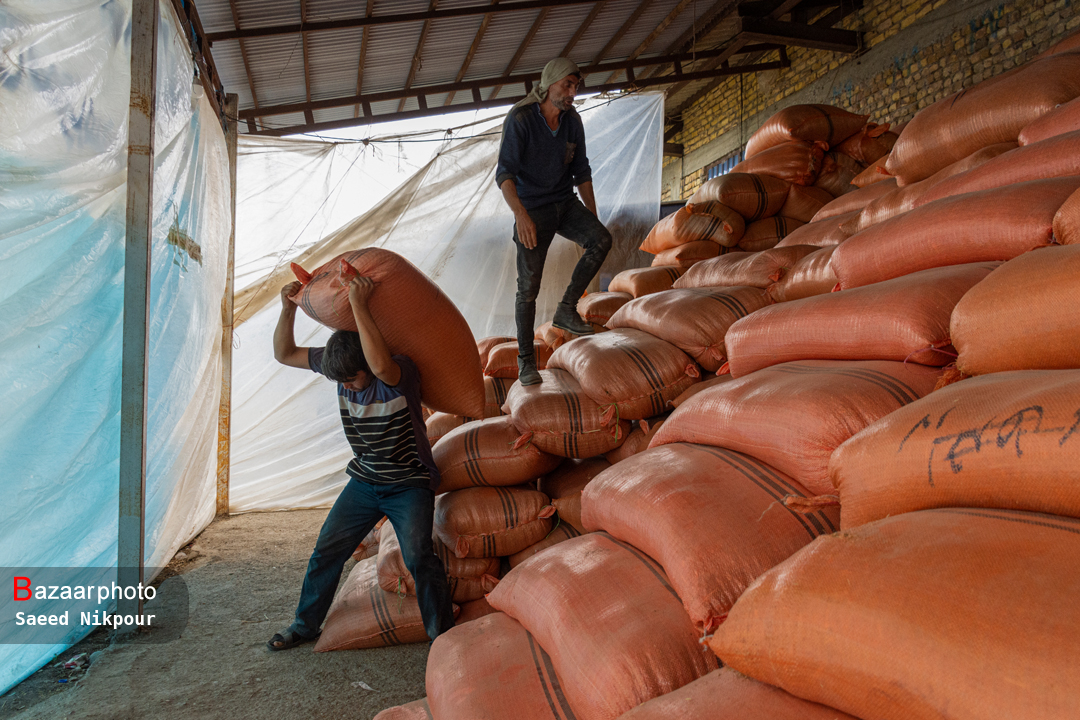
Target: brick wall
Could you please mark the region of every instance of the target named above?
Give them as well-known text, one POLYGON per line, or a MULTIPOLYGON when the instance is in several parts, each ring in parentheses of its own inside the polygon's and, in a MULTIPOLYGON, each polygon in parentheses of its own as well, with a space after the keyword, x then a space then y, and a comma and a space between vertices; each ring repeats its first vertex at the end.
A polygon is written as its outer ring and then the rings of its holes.
MULTIPOLYGON (((865 8, 843 20, 841 27, 861 31, 867 50, 857 56, 798 48, 788 50, 791 68, 724 79, 682 112, 684 128, 672 141, 684 145, 684 158, 664 158, 663 200, 688 198, 705 179, 705 166, 741 148, 751 133, 780 108, 799 103, 827 103, 870 116, 872 121, 897 123, 911 118, 918 109, 1024 62, 1080 29, 1080 9, 1070 0, 1028 0, 1020 2, 988 2, 976 0, 865 0, 865 8)), ((762 61, 779 59, 775 53, 762 57, 762 61)))

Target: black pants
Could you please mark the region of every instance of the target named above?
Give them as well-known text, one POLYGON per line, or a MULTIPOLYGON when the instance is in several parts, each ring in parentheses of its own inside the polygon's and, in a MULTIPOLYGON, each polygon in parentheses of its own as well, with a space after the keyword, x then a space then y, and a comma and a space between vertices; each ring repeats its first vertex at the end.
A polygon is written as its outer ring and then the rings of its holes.
POLYGON ((564 201, 553 203, 527 210, 536 227, 536 247, 530 250, 522 246, 515 223, 513 238, 517 248, 517 267, 516 320, 519 354, 525 356, 533 353, 533 343, 535 316, 535 302, 539 292, 546 257, 553 238, 558 233, 582 247, 585 251, 574 268, 570 282, 561 301, 574 308, 590 282, 597 273, 611 248, 612 236, 594 214, 588 210, 576 195, 564 201))
POLYGON ((348 482, 325 520, 307 569, 293 627, 301 636, 312 637, 317 633, 329 609, 345 563, 361 541, 385 514, 394 527, 405 565, 414 578, 418 603, 428 636, 432 639, 453 627, 454 621, 450 592, 443 563, 434 552, 432 537, 434 509, 434 492, 429 489, 396 485, 377 485, 352 478, 348 482))

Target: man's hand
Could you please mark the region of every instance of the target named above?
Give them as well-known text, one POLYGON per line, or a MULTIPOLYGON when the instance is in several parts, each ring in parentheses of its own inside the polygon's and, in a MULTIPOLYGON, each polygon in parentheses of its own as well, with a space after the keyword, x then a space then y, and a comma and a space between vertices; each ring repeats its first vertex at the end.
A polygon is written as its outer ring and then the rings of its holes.
POLYGON ((302 289, 302 284, 298 281, 294 281, 282 287, 281 294, 281 300, 284 308, 288 309, 291 307, 295 307, 295 304, 289 299, 295 295, 302 289))
POLYGON ((369 298, 375 290, 376 284, 372 279, 359 275, 352 278, 349 283, 348 290, 350 305, 355 308, 360 307, 366 307, 369 298))
POLYGON ((516 224, 518 237, 524 247, 531 250, 535 248, 537 244, 536 225, 527 212, 523 209, 520 213, 515 213, 516 224))

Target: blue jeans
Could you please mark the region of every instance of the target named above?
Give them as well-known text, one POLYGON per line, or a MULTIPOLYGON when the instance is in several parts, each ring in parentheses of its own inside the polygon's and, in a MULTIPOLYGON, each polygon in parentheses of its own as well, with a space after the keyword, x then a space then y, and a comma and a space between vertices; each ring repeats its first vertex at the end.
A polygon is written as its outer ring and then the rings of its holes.
POLYGON ((590 282, 599 270, 611 248, 612 236, 596 216, 575 195, 566 200, 529 209, 528 213, 536 226, 536 248, 529 250, 521 244, 515 223, 513 239, 517 247, 517 288, 515 309, 519 354, 523 356, 533 353, 535 313, 535 302, 539 292, 546 256, 556 232, 581 246, 585 251, 574 268, 570 282, 561 301, 574 309, 590 282))
POLYGON ((311 637, 317 634, 331 604, 345 563, 363 539, 384 515, 390 519, 399 541, 404 562, 415 581, 418 602, 428 635, 432 640, 454 626, 454 619, 450 592, 443 563, 434 552, 432 537, 435 492, 427 488, 393 485, 377 485, 352 478, 346 485, 326 518, 310 559, 292 629, 302 636, 311 637))

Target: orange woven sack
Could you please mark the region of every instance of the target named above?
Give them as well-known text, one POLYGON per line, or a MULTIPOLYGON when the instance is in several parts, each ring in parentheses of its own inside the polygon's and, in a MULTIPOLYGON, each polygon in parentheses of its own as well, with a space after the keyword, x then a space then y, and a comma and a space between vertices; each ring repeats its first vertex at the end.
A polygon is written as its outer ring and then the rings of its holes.
POLYGON ((858 188, 862 188, 890 179, 895 180, 895 177, 886 170, 886 166, 889 155, 885 155, 869 165, 850 182, 858 188))
POLYGON ((433 720, 426 697, 421 699, 399 706, 388 708, 375 715, 374 720, 433 720))
POLYGON ((796 140, 773 146, 747 158, 733 167, 732 172, 772 176, 795 185, 813 185, 822 167, 823 156, 828 147, 826 143, 800 141, 796 140))
POLYGON ((577 310, 582 319, 593 324, 605 325, 609 318, 623 305, 634 298, 631 294, 623 292, 608 292, 588 293, 578 301, 577 310))
POLYGON ((873 226, 848 239, 834 253, 832 265, 842 288, 847 289, 882 281, 929 268, 976 262, 1009 260, 1027 251, 1050 244, 1053 236, 1053 216, 1073 191, 1080 187, 1080 176, 1035 181, 942 199, 873 226))
POLYGON ((700 378, 700 372, 692 360, 675 346, 639 330, 620 328, 606 333, 581 338, 562 347, 552 357, 548 367, 566 370, 577 380, 586 394, 603 409, 608 423, 653 417, 666 411, 667 403, 700 378))
POLYGON ((837 246, 833 245, 818 250, 803 257, 785 275, 779 282, 769 288, 768 293, 774 302, 787 302, 832 292, 838 281, 831 267, 832 256, 837 246))
POLYGON ((838 245, 846 240, 849 236, 843 229, 846 223, 858 215, 860 211, 856 210, 842 215, 835 216, 812 222, 802 226, 779 243, 776 247, 801 246, 811 246, 819 248, 838 245))
POLYGON ((530 437, 531 442, 541 450, 561 457, 576 458, 589 458, 609 451, 624 443, 630 430, 629 421, 614 422, 604 416, 604 410, 585 393, 579 383, 570 373, 560 369, 541 370, 543 383, 526 387, 516 382, 509 392, 505 406, 516 428, 530 437))
POLYGON ((1008 73, 947 97, 918 112, 901 134, 890 154, 886 169, 904 184, 927 178, 942 168, 988 145, 1016 141, 1023 128, 1061 104, 1080 96, 1080 53, 1064 53, 1029 62, 1008 73))
POLYGON ((773 248, 790 233, 804 225, 803 221, 781 216, 772 216, 755 222, 749 225, 737 248, 742 251, 749 252, 757 252, 773 248))
POLYGON ((821 104, 802 104, 787 107, 774 114, 751 136, 746 145, 745 156, 749 158, 777 145, 795 140, 812 142, 819 141, 828 146, 836 146, 865 127, 868 115, 857 115, 833 106, 821 104))
POLYGON ((474 422, 475 418, 465 418, 461 416, 454 415, 450 415, 446 413, 436 412, 429 417, 426 422, 426 434, 430 444, 433 446, 447 434, 451 431, 461 426, 467 422, 474 422))
POLYGON ((951 363, 955 357, 950 341, 949 324, 953 309, 965 294, 990 274, 997 265, 993 263, 976 263, 927 270, 860 288, 773 305, 734 323, 725 337, 730 374, 738 378, 766 367, 790 361, 812 359, 847 360, 891 360, 941 366, 951 363))
POLYGON ((690 387, 679 396, 670 402, 673 409, 678 407, 685 402, 698 393, 722 383, 728 382, 734 379, 729 373, 725 373, 707 379, 690 387))
POLYGON ((588 459, 568 462, 540 480, 538 486, 539 491, 547 495, 556 508, 560 521, 569 524, 577 530, 579 534, 585 532, 581 520, 581 494, 583 489, 594 477, 610 467, 611 463, 601 456, 588 459))
POLYGON ((1015 142, 992 145, 979 150, 967 157, 940 170, 927 179, 895 188, 867 204, 857 218, 850 221, 843 229, 849 236, 853 235, 871 226, 913 209, 919 198, 939 183, 955 175, 965 172, 1017 147, 1015 142))
POLYGON ((714 372, 726 361, 724 339, 729 327, 738 320, 772 303, 767 292, 759 287, 710 287, 674 289, 635 300, 622 307, 608 322, 610 328, 631 328, 643 331, 670 343, 689 355, 707 371, 714 372))
POLYGON ((674 284, 674 288, 685 288, 750 286, 765 289, 782 279, 787 271, 799 260, 817 249, 816 247, 799 245, 774 248, 757 253, 731 253, 698 264, 692 268, 674 284))
MULTIPOLYGON (((462 603, 481 598, 493 589, 498 582, 500 564, 498 558, 457 558, 443 542, 433 537, 434 548, 445 569, 453 602, 462 603)), ((380 545, 377 562, 378 583, 383 590, 399 594, 416 595, 415 581, 405 564, 397 537, 392 525, 388 522, 383 532, 384 537, 380 545)))
MULTIPOLYGON (((645 420, 641 420, 634 424, 626 442, 618 448, 604 455, 610 464, 615 464, 646 450, 653 437, 666 419, 666 415, 645 420)), ((707 384, 707 380, 705 383, 695 383, 677 397, 683 397, 697 386, 707 384)), ((678 398, 669 401, 669 404, 674 404, 678 398)))
POLYGON ((433 456, 441 475, 439 493, 476 486, 509 486, 532 480, 549 472, 561 462, 561 458, 544 452, 531 443, 528 435, 523 435, 515 427, 510 417, 505 416, 479 421, 470 422, 450 431, 432 447, 433 456))
POLYGON ((808 223, 822 207, 834 200, 834 196, 825 189, 813 186, 792 185, 785 201, 778 214, 782 216, 808 223))
POLYGON ((351 556, 353 560, 357 561, 376 556, 378 552, 381 527, 387 523, 388 519, 384 516, 368 534, 363 539, 351 556))
POLYGON ((455 626, 463 624, 497 612, 490 605, 484 596, 478 599, 461 604, 461 610, 455 622, 455 626))
MULTIPOLYGON (((332 602, 320 636, 314 648, 314 652, 381 647, 428 641, 416 597, 386 592, 378 586, 376 558, 368 558, 355 565, 332 602)), ((460 608, 454 604, 453 609, 456 618, 460 608)))
POLYGON ((840 509, 832 507, 805 514, 785 507, 785 497, 807 498, 809 493, 804 487, 757 460, 732 451, 701 445, 672 444, 645 451, 594 478, 582 495, 582 520, 587 531, 601 530, 636 547, 660 563, 691 619, 702 632, 709 634, 719 626, 738 597, 754 579, 817 537, 840 529, 840 509))
POLYGON ((478 341, 477 346, 480 358, 481 369, 485 368, 487 364, 489 354, 492 348, 498 345, 504 344, 509 342, 516 341, 516 337, 504 336, 493 336, 484 338, 478 341))
POLYGON ((667 266, 665 267, 655 267, 631 269, 625 270, 619 273, 610 281, 608 291, 628 293, 635 298, 669 289, 674 283, 686 270, 676 266, 667 266))
POLYGON ((1077 190, 1065 201, 1054 216, 1053 225, 1053 231, 1056 242, 1063 244, 1080 244, 1080 190, 1077 190))
POLYGON ((725 668, 713 672, 673 692, 648 701, 621 716, 619 720, 670 720, 677 718, 700 720, 858 720, 846 714, 824 706, 797 698, 778 688, 755 681, 729 669, 725 668))
POLYGON ((1080 406, 1080 370, 1050 371, 1038 370, 996 373, 955 383, 879 420, 840 446, 830 459, 829 473, 843 503, 843 527, 853 527, 892 515, 939 507, 989 507, 1043 512, 1080 518, 1080 435, 1077 431, 1077 410, 1080 406))
POLYGON ((512 555, 540 540, 550 531, 555 510, 547 496, 527 486, 516 487, 470 488, 442 495, 436 499, 434 529, 440 540, 448 546, 458 558, 489 558, 512 555))
POLYGON ((653 267, 666 266, 677 266, 683 269, 687 269, 698 262, 714 257, 720 254, 724 248, 713 241, 703 240, 688 243, 657 253, 651 264, 653 267))
POLYGON ((539 553, 556 544, 584 534, 568 523, 559 520, 551 532, 541 540, 525 549, 508 557, 508 562, 511 569, 539 553))
POLYGON ((791 185, 785 181, 772 177, 739 172, 730 172, 724 175, 708 180, 702 184, 689 200, 690 203, 719 202, 731 208, 741 215, 747 223, 778 214, 785 203, 791 185))
POLYGON ((552 669, 550 658, 533 636, 519 623, 504 613, 496 612, 442 634, 432 645, 427 664, 426 686, 433 715, 440 720, 475 720, 502 718, 521 720, 575 720, 562 690, 562 682, 552 669))
POLYGON ((933 391, 940 370, 919 365, 885 361, 846 362, 810 360, 773 366, 697 394, 677 408, 652 441, 650 448, 678 442, 712 445, 748 454, 788 475, 814 493, 831 495, 833 488, 826 472, 829 456, 835 448, 874 421, 933 391))
POLYGON ((941 198, 1006 186, 1033 180, 1080 175, 1080 130, 1008 151, 982 164, 976 169, 955 175, 939 183, 915 201, 917 207, 941 198))
POLYGON ((959 352, 957 367, 966 374, 973 375, 1023 369, 1055 369, 1080 368, 1080 245, 1043 248, 1020 256, 1001 266, 963 297, 952 314, 951 325, 954 345, 959 352))
POLYGON ((890 127, 888 123, 881 124, 867 123, 863 128, 839 144, 832 144, 833 149, 847 156, 864 165, 869 165, 884 157, 890 152, 898 137, 898 133, 889 131, 890 127))
POLYGON ((1080 522, 1073 519, 1003 510, 943 509, 905 514, 819 539, 757 580, 740 599, 709 644, 729 668, 797 695, 867 719, 904 720, 1008 718, 1012 720, 1065 720, 1076 716, 1076 695, 1080 682, 1080 605, 1074 601, 1080 590, 1080 522))
POLYGON ((702 240, 709 240, 722 246, 734 246, 744 232, 744 220, 736 211, 718 202, 690 203, 658 221, 641 245, 640 250, 653 254, 691 242, 702 240))
POLYGON ((864 170, 865 166, 854 159, 842 153, 836 152, 829 152, 824 155, 821 170, 813 186, 826 190, 834 197, 839 197, 859 189, 857 186, 852 185, 852 180, 864 170))
POLYGON ((488 598, 492 606, 518 620, 550 654, 551 665, 562 681, 562 690, 578 720, 612 720, 645 701, 674 690, 717 668, 716 658, 698 640, 698 634, 660 566, 638 550, 603 533, 591 533, 562 543, 527 560, 509 573, 488 598))
POLYGON ((1032 144, 1054 137, 1067 134, 1080 130, 1080 99, 1075 99, 1059 106, 1054 110, 1044 115, 1024 128, 1019 135, 1019 145, 1024 146, 1032 144))
MULTIPOLYGON (((488 377, 516 380, 518 376, 518 344, 516 339, 492 347, 489 351, 487 364, 484 369, 484 375, 488 377)), ((538 369, 543 369, 554 350, 543 340, 538 341, 534 339, 534 353, 537 363, 538 369)))
POLYGON ((874 183, 858 189, 836 198, 822 207, 813 217, 811 221, 816 222, 826 219, 844 215, 861 210, 874 200, 897 188, 895 179, 888 178, 883 181, 874 183))
POLYGON ((505 403, 510 387, 514 385, 514 379, 508 378, 500 378, 485 376, 485 407, 484 418, 498 417, 504 414, 502 408, 505 403))
POLYGON ((335 329, 355 331, 356 327, 348 299, 348 283, 358 274, 371 278, 379 285, 367 303, 391 352, 409 356, 419 369, 422 399, 430 409, 466 416, 479 416, 482 412, 483 394, 482 375, 472 370, 480 364, 477 346, 467 322, 452 302, 437 285, 405 258, 381 248, 368 248, 342 254, 310 273, 293 262, 292 270, 303 286, 291 299, 314 320, 335 329))

